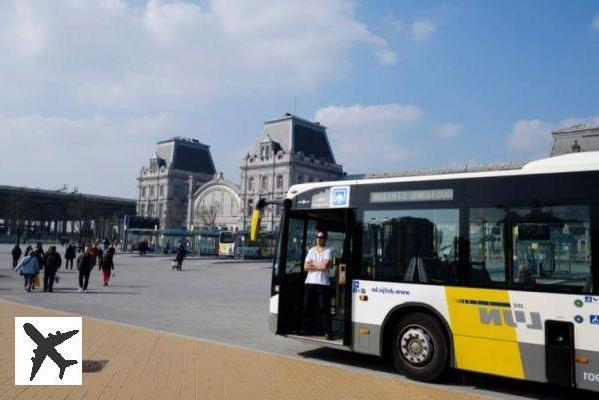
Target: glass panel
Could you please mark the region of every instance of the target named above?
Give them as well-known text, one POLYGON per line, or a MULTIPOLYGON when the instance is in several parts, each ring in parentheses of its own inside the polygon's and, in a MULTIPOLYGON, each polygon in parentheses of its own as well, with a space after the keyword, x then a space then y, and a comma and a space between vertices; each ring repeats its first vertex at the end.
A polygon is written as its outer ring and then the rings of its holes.
POLYGON ((519 208, 514 210, 514 221, 512 229, 514 258, 513 262, 514 282, 518 286, 526 288, 533 288, 542 285, 547 285, 563 291, 584 292, 590 292, 592 279, 591 274, 590 207, 586 206, 561 206, 553 207, 519 208))
POLYGON ((289 231, 286 266, 286 274, 294 273, 298 273, 302 271, 303 261, 303 246, 304 224, 304 220, 298 219, 290 219, 289 224, 289 231))
POLYGON ((470 209, 469 243, 470 241, 470 268, 467 277, 467 282, 471 285, 482 287, 504 286, 507 284, 504 249, 504 225, 508 214, 504 209, 490 208, 470 209))
POLYGON ((440 283, 450 283, 457 282, 457 249, 459 226, 459 209, 429 209, 427 210, 385 210, 364 212, 363 253, 361 271, 361 277, 369 279, 403 282, 440 283))

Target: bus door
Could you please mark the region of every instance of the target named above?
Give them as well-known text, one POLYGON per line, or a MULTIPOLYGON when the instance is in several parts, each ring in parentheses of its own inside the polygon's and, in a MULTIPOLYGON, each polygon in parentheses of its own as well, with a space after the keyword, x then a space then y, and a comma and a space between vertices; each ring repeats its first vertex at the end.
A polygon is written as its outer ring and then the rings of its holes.
POLYGON ((304 284, 307 274, 304 270, 304 262, 309 249, 315 245, 315 236, 317 228, 327 230, 328 237, 326 246, 332 250, 332 265, 329 271, 330 283, 330 308, 333 339, 345 343, 349 342, 347 323, 351 317, 350 312, 351 302, 347 299, 351 292, 347 285, 351 283, 351 272, 349 267, 351 244, 351 226, 353 226, 353 210, 341 209, 343 210, 333 210, 290 212, 290 217, 282 226, 281 244, 277 256, 285 261, 278 264, 278 279, 273 279, 273 293, 279 293, 277 328, 277 334, 294 334, 305 330, 304 320, 310 320, 312 316, 304 314, 304 284))

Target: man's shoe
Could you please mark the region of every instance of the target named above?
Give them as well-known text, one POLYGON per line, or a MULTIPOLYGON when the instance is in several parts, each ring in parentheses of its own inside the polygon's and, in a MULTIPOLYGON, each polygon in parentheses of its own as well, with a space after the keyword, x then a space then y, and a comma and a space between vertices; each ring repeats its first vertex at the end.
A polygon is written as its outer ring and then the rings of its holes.
POLYGON ((83 292, 86 293, 89 291, 86 289, 85 288, 83 292))
POLYGON ((84 291, 83 290, 81 287, 78 289, 78 293, 79 291, 80 293, 84 291))

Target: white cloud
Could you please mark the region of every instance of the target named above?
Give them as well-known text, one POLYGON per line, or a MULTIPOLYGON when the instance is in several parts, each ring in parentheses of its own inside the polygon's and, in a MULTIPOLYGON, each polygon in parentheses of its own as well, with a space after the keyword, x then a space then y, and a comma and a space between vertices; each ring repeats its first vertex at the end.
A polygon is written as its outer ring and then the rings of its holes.
POLYGON ((537 118, 532 120, 521 120, 516 122, 508 139, 508 145, 511 149, 518 150, 532 150, 546 148, 546 149, 551 140, 550 132, 556 127, 537 118))
POLYGON ((592 22, 592 27, 595 29, 599 29, 599 14, 597 15, 596 15, 592 22))
POLYGON ((457 136, 461 133, 463 129, 461 125, 456 123, 450 122, 440 126, 437 130, 437 134, 442 137, 449 138, 453 138, 457 136))
POLYGON ((429 20, 424 20, 420 21, 416 21, 412 23, 412 30, 411 28, 412 35, 412 39, 418 42, 427 42, 436 29, 436 26, 429 20))
POLYGON ((419 121, 424 113, 415 105, 387 104, 367 106, 359 105, 345 107, 337 106, 331 106, 319 109, 315 114, 314 119, 327 127, 338 164, 343 164, 345 169, 353 173, 397 170, 401 161, 419 154, 417 150, 401 146, 397 140, 409 126, 419 121))
POLYGON ((511 132, 508 137, 508 147, 515 150, 533 152, 539 153, 548 151, 552 138, 551 132, 558 129, 568 128, 576 125, 587 124, 599 124, 599 115, 591 117, 568 117, 556 122, 547 122, 539 119, 525 120, 520 120, 515 123, 511 132))
POLYGON ((353 2, 342 0, 277 1, 211 0, 203 7, 194 2, 151 0, 141 6, 133 6, 121 0, 110 0, 101 2, 12 0, 0 2, 0 87, 9 88, 0 93, 8 102, 12 96, 41 96, 48 87, 65 93, 66 99, 103 107, 146 109, 150 106, 176 106, 172 103, 207 102, 219 96, 230 96, 242 93, 262 93, 311 90, 326 82, 340 78, 350 69, 352 49, 366 46, 381 65, 395 64, 397 56, 386 40, 370 31, 366 25, 356 19, 353 2))
POLYGON ((89 118, 72 119, 61 117, 48 117, 40 115, 29 115, 16 117, 0 117, 0 149, 3 155, 0 162, 0 181, 7 185, 40 186, 44 181, 48 188, 55 187, 62 183, 79 186, 82 191, 112 195, 135 196, 135 178, 141 166, 151 156, 156 140, 172 129, 172 123, 167 115, 148 116, 116 120, 110 119, 100 116, 89 118))

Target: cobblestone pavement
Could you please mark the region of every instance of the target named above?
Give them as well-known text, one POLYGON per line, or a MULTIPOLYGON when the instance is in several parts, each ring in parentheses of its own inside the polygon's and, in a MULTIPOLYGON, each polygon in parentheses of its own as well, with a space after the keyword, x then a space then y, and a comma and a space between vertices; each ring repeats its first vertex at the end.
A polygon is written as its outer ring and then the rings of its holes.
POLYGON ((384 377, 376 377, 368 374, 272 354, 211 343, 206 341, 88 318, 83 319, 83 360, 108 360, 107 364, 100 372, 84 374, 83 386, 14 386, 14 316, 64 316, 64 314, 18 304, 0 301, 0 347, 4 350, 0 360, 0 399, 240 399, 378 399, 476 399, 480 397, 437 387, 425 387, 415 383, 384 377))
MULTIPOLYGON (((203 258, 186 260, 181 272, 172 271, 167 257, 143 257, 127 254, 116 254, 116 276, 108 287, 101 287, 99 270, 93 271, 90 283, 90 293, 84 294, 77 293, 77 271, 60 271, 61 280, 53 293, 43 293, 37 290, 29 294, 23 290, 21 277, 10 269, 10 245, 0 245, 0 299, 67 312, 78 315, 164 331, 239 347, 315 361, 319 363, 368 374, 373 377, 392 379, 402 383, 413 383, 397 373, 379 358, 325 348, 275 336, 267 329, 267 321, 270 286, 270 264, 266 262, 239 262, 228 259, 203 258)), ((468 374, 468 379, 464 384, 460 375, 446 379, 442 388, 462 393, 508 399, 566 399, 575 396, 583 398, 585 393, 558 390, 548 386, 468 374)), ((7 353, 2 347, 0 356, 7 353)))

